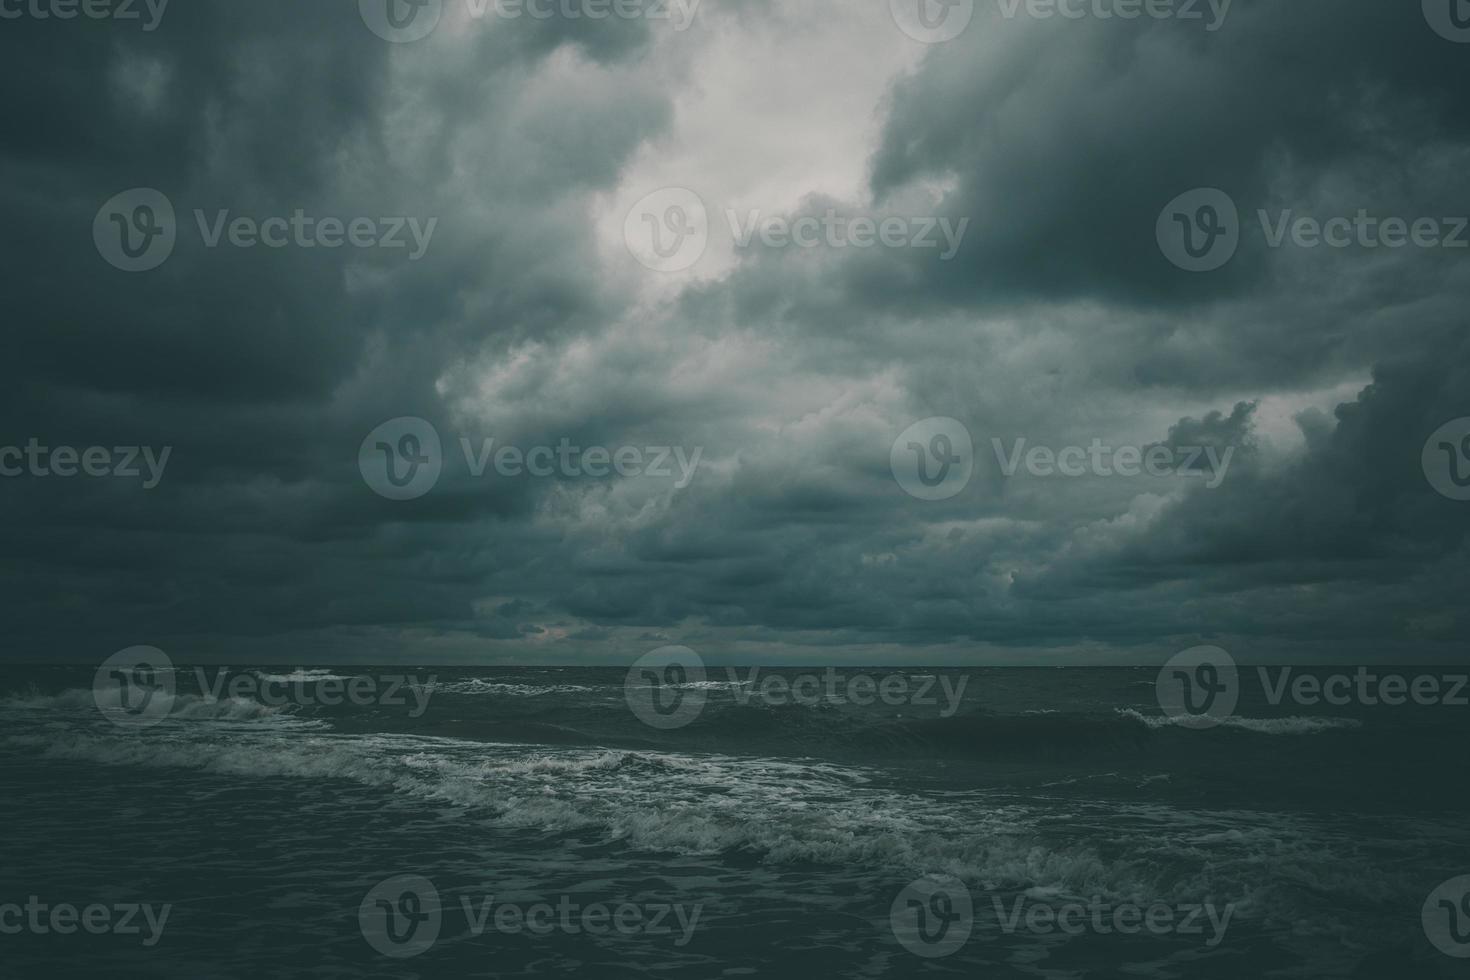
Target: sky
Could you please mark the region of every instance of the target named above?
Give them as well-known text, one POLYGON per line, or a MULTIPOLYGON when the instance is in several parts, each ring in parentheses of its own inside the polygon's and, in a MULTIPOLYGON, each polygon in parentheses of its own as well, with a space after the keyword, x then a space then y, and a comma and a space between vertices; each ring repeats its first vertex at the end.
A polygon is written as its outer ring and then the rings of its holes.
POLYGON ((1218 644, 1239 659, 1429 661, 1465 655, 1470 517, 1470 182, 1470 33, 1464 1, 1240 0, 683 0, 270 0, 70 6, 57 0, 0 0, 0 214, 3 218, 5 384, 0 389, 0 555, 8 660, 96 659, 144 643, 181 661, 622 664, 658 646, 684 644, 712 661, 815 664, 1154 663, 1195 644, 1218 644))

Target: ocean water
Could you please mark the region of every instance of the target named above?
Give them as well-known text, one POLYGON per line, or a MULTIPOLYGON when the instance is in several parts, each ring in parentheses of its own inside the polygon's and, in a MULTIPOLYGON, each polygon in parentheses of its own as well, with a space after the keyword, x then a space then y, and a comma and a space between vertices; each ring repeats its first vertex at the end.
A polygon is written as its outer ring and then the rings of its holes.
MULTIPOLYGON (((154 724, 119 724, 93 689, 93 667, 14 668, 0 681, 1 903, 45 905, 26 928, 0 935, 0 976, 189 978, 304 977, 901 977, 1166 978, 1467 976, 1470 960, 1445 953, 1426 924, 1442 905, 1452 948, 1470 921, 1431 893, 1470 870, 1469 708, 1445 704, 1273 705, 1253 671, 1243 670, 1239 705, 1225 723, 1203 730, 1176 723, 1159 707, 1155 668, 842 670, 839 691, 859 672, 929 689, 934 703, 772 698, 771 676, 790 681, 814 671, 711 668, 697 687, 703 710, 681 727, 655 728, 630 706, 623 668, 179 668, 154 724), (56 906, 99 907, 113 925, 136 906, 128 928, 64 931, 47 915, 56 906), (356 677, 373 678, 374 694, 341 705, 319 695, 356 677), (422 704, 406 688, 389 697, 380 679, 403 674, 436 681, 422 704)), ((32 913, 0 909, 0 927, 32 913)))

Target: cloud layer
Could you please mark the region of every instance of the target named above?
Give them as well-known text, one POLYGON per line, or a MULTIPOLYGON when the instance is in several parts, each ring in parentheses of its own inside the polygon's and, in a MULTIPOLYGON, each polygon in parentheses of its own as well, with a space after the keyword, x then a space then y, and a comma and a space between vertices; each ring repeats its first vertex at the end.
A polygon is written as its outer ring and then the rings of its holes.
POLYGON ((27 474, 4 478, 3 571, 12 658, 96 658, 136 642, 162 646, 178 659, 624 662, 654 645, 679 641, 717 660, 1102 662, 1148 660, 1203 641, 1243 656, 1430 660, 1464 649, 1468 504, 1438 493, 1426 474, 1426 440, 1448 420, 1470 416, 1470 248, 1272 243, 1297 218, 1433 219, 1443 231, 1468 210, 1470 48, 1432 31, 1418 5, 1234 2, 1216 31, 1186 19, 1008 16, 1000 0, 978 0, 964 33, 939 45, 914 41, 880 3, 703 0, 684 29, 657 17, 504 17, 450 0, 434 33, 410 44, 385 41, 366 27, 355 2, 171 5, 154 31, 121 22, 19 18, 0 29, 0 77, 14 97, 0 107, 8 341, 0 446, 173 447, 162 481, 27 474), (383 247, 211 246, 197 218, 438 219, 423 255, 383 247), (140 186, 163 192, 177 212, 177 244, 159 268, 132 274, 107 264, 91 232, 104 201, 140 186), (700 451, 689 485, 653 472, 474 473, 485 439, 498 446, 700 451), (358 467, 364 437, 400 416, 425 419, 442 438, 442 474, 429 492, 409 501, 375 494, 358 467), (1018 439, 1031 447, 1234 451, 1216 487, 1192 463, 1163 475, 1043 474, 1003 464, 1018 439), (1164 205, 1193 188, 1219 188, 1237 208, 1238 247, 1220 269, 1190 273, 1170 262, 1156 234, 1164 205), (649 270, 624 242, 634 204, 667 186, 695 193, 709 242, 687 269, 649 270), (913 497, 894 476, 896 438, 929 417, 957 419, 974 445, 968 483, 944 500, 913 497), (855 219, 967 223, 959 251, 851 242, 855 219), (738 243, 730 217, 837 219, 845 244, 738 243))

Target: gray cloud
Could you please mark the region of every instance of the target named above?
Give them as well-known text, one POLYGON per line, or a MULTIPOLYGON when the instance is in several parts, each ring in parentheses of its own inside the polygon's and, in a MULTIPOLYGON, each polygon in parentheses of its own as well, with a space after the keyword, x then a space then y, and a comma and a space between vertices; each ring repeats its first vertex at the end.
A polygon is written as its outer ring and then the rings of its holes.
POLYGON ((1466 506, 1435 494, 1419 464, 1425 438, 1467 408, 1466 254, 1448 249, 1270 247, 1254 214, 1448 216, 1464 210, 1466 52, 1428 31, 1416 8, 1238 2, 1218 33, 1175 22, 1010 22, 982 11, 963 37, 921 52, 888 22, 832 4, 795 13, 777 4, 706 5, 687 33, 647 22, 447 22, 428 40, 394 46, 365 30, 352 4, 175 4, 155 33, 57 22, 14 22, 0 36, 0 77, 17 97, 0 108, 9 382, 0 394, 0 445, 171 445, 174 454, 157 490, 122 479, 0 479, 10 656, 95 658, 137 642, 191 656, 298 661, 350 659, 620 660, 666 641, 737 659, 1137 658, 1208 638, 1245 654, 1442 656, 1462 643, 1466 506), (652 182, 719 186, 772 214, 934 214, 972 222, 953 262, 922 249, 751 249, 689 279, 647 272, 622 250, 620 202, 652 182), (864 119, 802 118, 803 146, 860 137, 865 179, 789 186, 782 161, 681 170, 707 140, 762 137, 762 115, 700 119, 701 98, 763 72, 800 72, 814 101, 867 63, 775 61, 856 17, 851 31, 903 64, 864 119), (417 216, 439 220, 422 260, 384 249, 205 248, 193 209, 234 215, 417 216), (1041 445, 1236 446, 1230 470, 1217 489, 1188 478, 1004 476, 991 438, 1041 445), (687 488, 660 477, 476 476, 458 445, 494 437, 498 444, 700 448, 701 466, 687 488), (165 192, 180 215, 180 244, 159 270, 129 275, 105 264, 90 239, 95 212, 112 194, 141 185, 165 192), (1159 209, 1181 191, 1225 188, 1240 208, 1242 247, 1221 271, 1189 274, 1168 264, 1153 237, 1159 209), (908 424, 931 415, 958 418, 975 437, 975 475, 961 494, 937 503, 906 496, 890 472, 890 446, 908 424), (443 476, 420 500, 375 496, 357 469, 357 446, 376 425, 403 415, 431 421, 446 445, 443 476))

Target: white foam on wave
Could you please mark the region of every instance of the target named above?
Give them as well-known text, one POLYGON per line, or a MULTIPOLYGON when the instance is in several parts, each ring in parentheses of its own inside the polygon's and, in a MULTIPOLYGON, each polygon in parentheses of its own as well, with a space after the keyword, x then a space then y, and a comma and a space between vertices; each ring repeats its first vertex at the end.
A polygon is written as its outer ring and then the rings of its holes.
POLYGON ((258 670, 251 671, 261 681, 273 683, 305 683, 350 681, 352 677, 335 674, 328 670, 322 669, 301 669, 284 674, 270 673, 258 670))
POLYGON ((868 771, 833 763, 621 750, 544 748, 399 734, 286 733, 258 727, 227 732, 182 726, 142 733, 26 735, 0 739, 0 744, 49 757, 122 766, 179 768, 238 778, 345 779, 439 805, 461 807, 495 828, 555 833, 589 833, 645 851, 696 855, 743 851, 770 863, 814 863, 904 875, 945 872, 983 888, 1146 902, 1219 900, 1254 901, 1263 859, 1303 863, 1282 871, 1304 881, 1333 873, 1317 864, 1333 860, 1307 831, 1276 815, 1233 815, 1216 823, 1166 807, 1107 805, 1110 819, 1126 808, 1126 836, 1112 841, 1106 859, 1065 828, 1074 820, 1088 825, 1102 818, 1087 801, 1019 801, 979 790, 921 797, 886 787, 868 771), (1242 819, 1259 823, 1252 834, 1239 834, 1242 819), (1208 833, 1220 837, 1200 851, 1208 833))
MULTIPOLYGON (((208 696, 157 691, 152 694, 157 704, 167 704, 167 711, 157 711, 161 725, 197 722, 235 723, 260 722, 290 725, 294 727, 316 727, 322 723, 294 717, 294 705, 267 705, 244 697, 213 698, 208 696)), ((104 687, 95 691, 88 689, 68 689, 55 694, 43 694, 36 692, 0 699, 0 711, 29 712, 57 711, 64 717, 87 721, 106 722, 102 709, 121 709, 119 689, 104 687)))
POLYGON ((38 752, 45 758, 89 761, 112 765, 181 768, 240 777, 344 778, 427 800, 477 809, 495 826, 551 832, 591 831, 646 851, 709 854, 735 849, 753 852, 770 862, 812 861, 829 864, 891 867, 914 873, 937 871, 988 882, 1030 883, 1037 878, 1081 888, 1103 886, 1106 864, 1088 851, 1049 852, 1026 833, 1034 818, 1001 804, 978 809, 954 800, 928 800, 870 787, 867 773, 831 764, 579 749, 527 753, 524 746, 501 746, 419 736, 276 735, 232 732, 230 738, 153 738, 151 733, 121 737, 81 734, 5 737, 0 744, 38 752))
POLYGON ((265 705, 248 698, 236 697, 215 699, 190 695, 174 696, 168 715, 171 720, 242 721, 272 719, 288 715, 288 705, 265 705))
MULTIPOLYGON (((1255 718, 1230 716, 1217 723, 1218 727, 1238 729, 1268 735, 1301 735, 1316 734, 1331 730, 1360 728, 1362 723, 1358 719, 1321 717, 1291 716, 1276 718, 1255 718)), ((1116 709, 1118 714, 1143 724, 1152 730, 1174 727, 1188 727, 1189 719, 1183 717, 1177 718, 1161 715, 1146 715, 1134 709, 1116 709)))
MULTIPOLYGON (((459 695, 492 695, 514 697, 536 697, 552 694, 584 693, 600 691, 622 697, 622 684, 598 686, 565 683, 561 684, 542 684, 526 682, 489 680, 485 678, 472 677, 453 681, 436 683, 435 692, 459 695)), ((696 690, 734 689, 752 683, 745 680, 704 680, 668 685, 673 688, 696 690)))
POLYGON ((535 697, 552 694, 587 692, 597 689, 586 685, 566 684, 537 684, 503 681, 493 681, 482 678, 466 678, 456 681, 435 683, 433 690, 437 693, 460 695, 492 695, 518 697, 535 697))

